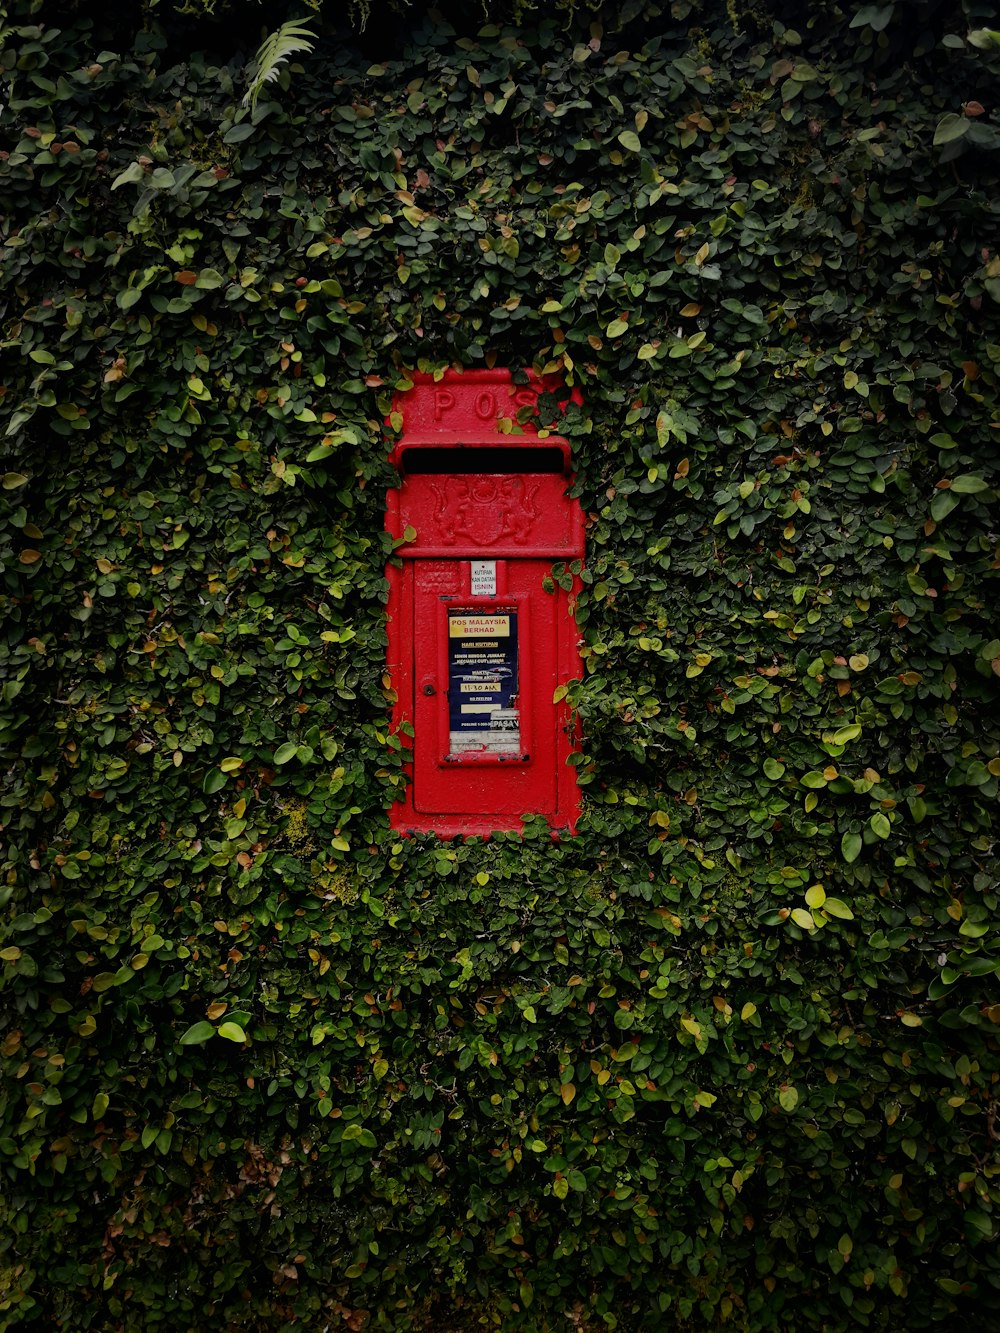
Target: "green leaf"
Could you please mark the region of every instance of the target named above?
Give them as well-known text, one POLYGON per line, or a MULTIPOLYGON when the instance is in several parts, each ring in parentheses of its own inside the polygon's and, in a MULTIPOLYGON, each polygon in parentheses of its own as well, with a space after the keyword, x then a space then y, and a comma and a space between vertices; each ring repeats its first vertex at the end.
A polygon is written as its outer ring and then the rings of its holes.
POLYGON ((811 913, 804 909, 798 907, 791 910, 790 916, 792 921, 802 929, 812 932, 816 927, 816 922, 811 913))
POLYGON ((788 1112, 792 1112, 797 1106, 799 1099, 799 1095, 797 1090, 794 1086, 786 1084, 781 1086, 778 1093, 778 1100, 781 1107, 788 1112))
POLYGON ((981 938, 989 933, 990 927, 987 923, 964 920, 959 928, 959 933, 966 938, 981 938))
POLYGON ((774 781, 778 779, 785 773, 785 764, 772 758, 768 758, 764 763, 763 770, 766 776, 774 781))
POLYGON ((882 5, 874 4, 865 5, 856 13, 849 26, 851 28, 868 27, 877 32, 883 31, 892 18, 895 8, 895 3, 887 3, 882 5))
POLYGON ((204 1019, 190 1026, 179 1040, 181 1045, 187 1045, 202 1044, 213 1036, 215 1032, 213 1025, 204 1019))
POLYGON ((285 764, 295 757, 299 748, 296 742, 285 742, 274 752, 273 761, 277 766, 281 766, 285 764))
MULTIPOLYGON (((842 747, 862 734, 862 726, 857 723, 853 723, 838 729, 833 736, 833 743, 842 747)), ((867 666, 867 657, 864 662, 867 666)))
POLYGON ((841 844, 841 854, 845 862, 851 864, 857 859, 861 852, 863 844, 863 839, 860 833, 854 832, 845 832, 842 837, 841 844))
POLYGON ((217 1035, 230 1041, 238 1043, 247 1042, 246 1034, 242 1026, 232 1021, 226 1021, 221 1024, 217 1030, 217 1035))
POLYGON ((210 795, 214 794, 220 790, 226 785, 227 779, 226 774, 217 768, 212 768, 205 776, 202 786, 204 792, 210 795))
POLYGON ((989 489, 989 484, 982 477, 975 474, 964 474, 953 478, 950 489, 955 494, 976 494, 989 489))
POLYGON ((120 186, 131 183, 136 183, 143 180, 145 176, 145 169, 137 160, 131 164, 115 178, 111 185, 112 190, 117 190, 120 186))
POLYGON ((824 902, 822 910, 830 916, 844 920, 854 920, 854 914, 851 908, 841 899, 834 897, 827 897, 824 902))
POLYGON ((254 132, 254 126, 250 121, 245 121, 232 126, 223 136, 223 142, 229 144, 241 142, 250 137, 254 132))
POLYGON ((962 1216, 963 1225, 967 1233, 971 1231, 977 1239, 992 1240, 998 1225, 991 1215, 978 1208, 967 1208, 962 1216))
POLYGON ((877 812, 870 818, 869 825, 877 837, 884 839, 889 838, 892 829, 891 823, 885 814, 881 812, 877 812))
POLYGON ((941 521, 956 508, 959 503, 958 499, 951 489, 943 489, 935 492, 930 508, 931 517, 937 522, 941 521))
POLYGON ((635 131, 631 130, 624 130, 617 135, 618 142, 629 151, 636 153, 641 152, 641 142, 635 131))
POLYGON ((968 132, 971 122, 963 116, 952 113, 947 113, 939 121, 936 127, 933 142, 936 147, 959 139, 968 132))

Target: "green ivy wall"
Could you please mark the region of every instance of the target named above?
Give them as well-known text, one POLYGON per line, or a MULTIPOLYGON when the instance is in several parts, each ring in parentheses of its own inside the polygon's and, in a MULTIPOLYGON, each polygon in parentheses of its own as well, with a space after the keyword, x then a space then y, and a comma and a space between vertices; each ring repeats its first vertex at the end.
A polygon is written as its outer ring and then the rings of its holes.
POLYGON ((992 5, 713 4, 525 11, 517 27, 371 9, 361 43, 316 15, 317 50, 240 110, 260 15, 232 26, 123 7, 113 18, 17 0, 3 30, 2 402, 0 884, 0 1324, 14 1330, 737 1330, 994 1329, 1000 1316, 996 804, 1000 771, 997 478, 1000 277, 996 52, 967 40, 992 5), (566 414, 589 541, 576 609, 585 670, 568 695, 583 724, 581 833, 554 843, 539 821, 484 842, 396 838, 387 811, 405 783, 385 669, 387 411, 411 371, 522 366, 562 375, 585 399, 566 414))

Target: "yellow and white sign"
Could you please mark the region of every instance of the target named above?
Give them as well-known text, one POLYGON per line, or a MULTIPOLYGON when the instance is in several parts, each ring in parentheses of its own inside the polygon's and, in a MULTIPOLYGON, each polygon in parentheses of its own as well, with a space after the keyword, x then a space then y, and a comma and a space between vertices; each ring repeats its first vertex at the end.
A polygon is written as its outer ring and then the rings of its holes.
POLYGON ((456 615, 452 614, 449 618, 449 638, 491 638, 510 637, 510 615, 456 615))

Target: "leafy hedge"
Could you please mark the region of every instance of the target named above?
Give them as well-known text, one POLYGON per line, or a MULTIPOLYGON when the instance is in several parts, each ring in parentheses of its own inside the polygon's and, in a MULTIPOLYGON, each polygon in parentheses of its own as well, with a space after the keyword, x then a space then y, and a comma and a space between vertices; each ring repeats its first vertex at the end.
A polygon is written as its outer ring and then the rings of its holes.
POLYGON ((603 30, 586 10, 463 35, 417 12, 400 55, 379 62, 331 39, 241 112, 247 50, 206 57, 148 16, 133 33, 82 7, 61 23, 18 0, 4 30, 3 246, 2 783, 3 865, 0 1309, 4 1326, 72 1329, 848 1329, 995 1328, 998 1315, 996 801, 999 781, 996 466, 1000 361, 995 54, 965 40, 991 7, 813 4, 794 28, 759 4, 622 8, 603 30), (448 366, 535 366, 581 387, 586 405, 567 414, 590 550, 576 607, 586 671, 569 693, 584 725, 580 836, 553 843, 537 821, 488 841, 396 840, 386 812, 405 781, 384 672, 386 412, 410 371, 448 366))

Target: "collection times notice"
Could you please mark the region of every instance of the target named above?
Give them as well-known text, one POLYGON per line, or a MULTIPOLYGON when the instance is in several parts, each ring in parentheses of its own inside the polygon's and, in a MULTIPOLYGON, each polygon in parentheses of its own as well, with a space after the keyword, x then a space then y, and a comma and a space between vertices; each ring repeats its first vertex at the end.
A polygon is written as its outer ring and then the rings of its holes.
POLYGON ((509 754, 521 750, 518 698, 518 635, 517 612, 512 610, 486 614, 476 611, 451 610, 448 615, 449 734, 451 754, 509 754))

